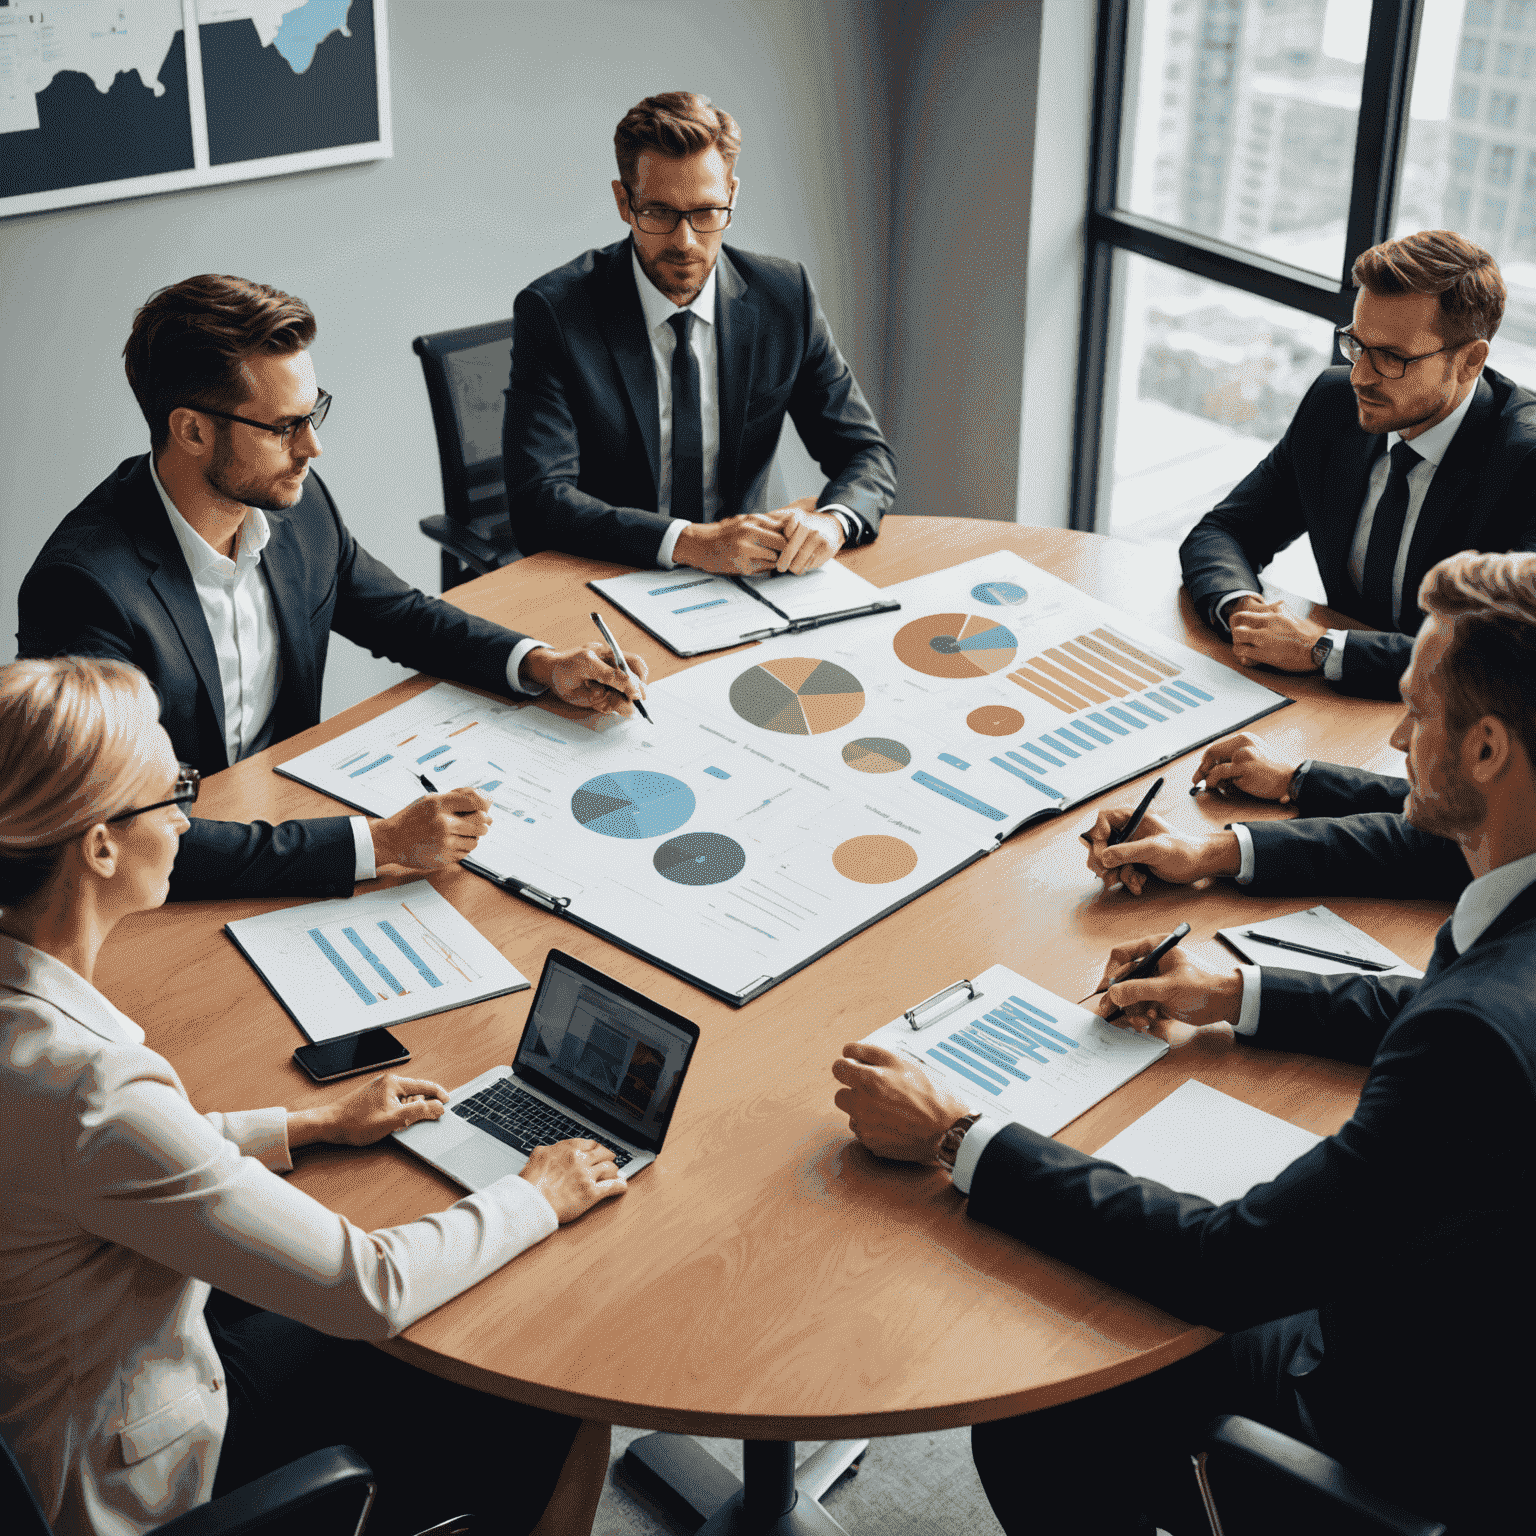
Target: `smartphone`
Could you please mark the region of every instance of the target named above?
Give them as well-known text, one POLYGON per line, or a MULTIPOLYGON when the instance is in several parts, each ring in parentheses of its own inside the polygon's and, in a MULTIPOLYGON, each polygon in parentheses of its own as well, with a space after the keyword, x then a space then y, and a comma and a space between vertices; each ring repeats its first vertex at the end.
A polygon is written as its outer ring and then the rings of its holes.
POLYGON ((397 1066, 410 1060, 410 1052, 385 1029, 379 1028, 358 1035, 301 1047, 294 1051, 293 1059, 316 1083, 325 1083, 370 1071, 397 1066))

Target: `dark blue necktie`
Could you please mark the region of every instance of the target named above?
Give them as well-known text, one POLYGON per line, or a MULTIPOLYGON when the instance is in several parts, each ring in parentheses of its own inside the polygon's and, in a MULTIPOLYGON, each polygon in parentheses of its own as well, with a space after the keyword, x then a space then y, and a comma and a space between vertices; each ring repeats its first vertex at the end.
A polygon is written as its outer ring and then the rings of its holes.
POLYGON ((677 336, 671 368, 671 468, 670 516, 700 523, 704 518, 703 497, 702 430, 698 366, 689 344, 690 329, 694 316, 690 310, 682 310, 667 321, 677 336))
POLYGON ((1398 625, 1393 595, 1393 577, 1409 505, 1408 474, 1422 459, 1410 445, 1400 441, 1390 452, 1391 466, 1386 486, 1375 509, 1362 572, 1363 618, 1380 630, 1396 630, 1398 625))

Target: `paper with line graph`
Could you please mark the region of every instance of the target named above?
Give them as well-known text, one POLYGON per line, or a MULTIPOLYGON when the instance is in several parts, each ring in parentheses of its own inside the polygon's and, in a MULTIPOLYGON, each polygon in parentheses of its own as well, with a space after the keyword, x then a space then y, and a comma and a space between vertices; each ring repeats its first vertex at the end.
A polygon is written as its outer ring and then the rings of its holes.
POLYGON ((1055 996, 1007 967, 996 964, 973 979, 977 994, 935 1014, 918 1013, 919 1028, 914 1031, 904 1015, 865 1037, 865 1042, 882 1046, 914 1060, 975 1111, 1020 1123, 1042 1135, 1051 1136, 1169 1051, 1160 1039, 1109 1023, 1084 1008, 1055 996))
POLYGON ((394 888, 274 911, 226 924, 224 928, 312 1043, 404 1022, 527 988, 531 983, 426 880, 394 888))

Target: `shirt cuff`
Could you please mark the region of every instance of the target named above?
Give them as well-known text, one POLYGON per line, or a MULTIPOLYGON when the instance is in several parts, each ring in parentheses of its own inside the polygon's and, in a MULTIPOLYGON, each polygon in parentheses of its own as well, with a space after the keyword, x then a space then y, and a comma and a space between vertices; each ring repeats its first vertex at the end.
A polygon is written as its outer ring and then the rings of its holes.
POLYGON ((354 842, 355 858, 355 883, 371 880, 377 876, 376 851, 365 817, 355 816, 349 819, 354 842))
POLYGON ((525 684, 520 677, 520 671, 523 661, 530 652, 537 648, 549 648, 548 643, 534 638, 528 638, 518 643, 509 657, 506 670, 508 685, 514 692, 529 696, 538 696, 547 690, 541 686, 525 684))
POLYGON ((843 528, 845 545, 857 544, 863 533, 864 523, 851 509, 839 503, 827 503, 816 508, 816 512, 833 514, 843 528))
POLYGON ((1327 630, 1327 635, 1334 643, 1322 669, 1325 680, 1336 683, 1342 681, 1343 673, 1343 655, 1349 632, 1345 630, 1327 630))
POLYGON ((656 556, 655 563, 658 568, 668 570, 676 568, 673 556, 676 544, 684 527, 688 526, 688 519, 674 518, 663 534, 656 556))
POLYGON ((1217 622, 1224 631, 1230 635, 1230 625, 1225 615, 1224 610, 1227 605, 1247 596, 1253 596, 1263 601, 1263 594, 1249 589, 1242 589, 1224 594, 1216 603, 1213 611, 1217 622))
POLYGON ((998 1117, 984 1115, 966 1131, 960 1143, 952 1172, 953 1185, 963 1194, 969 1195, 971 1181, 982 1154, 993 1136, 1010 1122, 998 1117))
POLYGON ((1259 1020, 1262 985, 1261 967, 1241 964, 1237 967, 1242 979, 1242 1000, 1238 1019, 1232 1023, 1236 1034, 1244 1036, 1253 1036, 1256 1032, 1259 1020))
POLYGON ((1255 857, 1251 834, 1244 823, 1229 824, 1229 828, 1237 838, 1240 850, 1240 867, 1235 878, 1237 883, 1243 885, 1250 883, 1254 875, 1255 857))

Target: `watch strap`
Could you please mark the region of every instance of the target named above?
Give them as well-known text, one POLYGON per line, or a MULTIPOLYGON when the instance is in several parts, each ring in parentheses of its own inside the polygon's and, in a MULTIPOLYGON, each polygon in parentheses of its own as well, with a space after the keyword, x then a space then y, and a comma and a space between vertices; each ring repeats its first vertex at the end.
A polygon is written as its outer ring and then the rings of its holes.
POLYGON ((945 1133, 940 1143, 937 1153, 938 1160, 947 1168, 953 1169, 963 1137, 981 1117, 981 1113, 973 1113, 956 1120, 945 1133))

